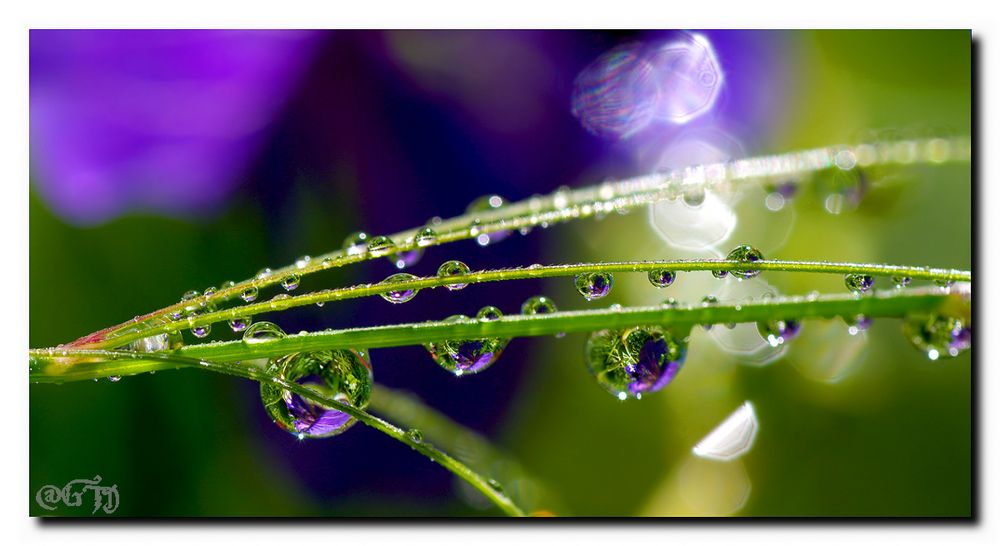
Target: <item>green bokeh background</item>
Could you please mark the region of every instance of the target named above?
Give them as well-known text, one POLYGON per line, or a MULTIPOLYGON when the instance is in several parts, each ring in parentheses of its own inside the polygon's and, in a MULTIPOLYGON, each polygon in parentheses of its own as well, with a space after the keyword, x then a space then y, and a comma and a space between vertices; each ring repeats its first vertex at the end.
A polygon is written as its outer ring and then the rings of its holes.
MULTIPOLYGON (((519 384, 509 385, 512 403, 492 438, 558 497, 548 509, 561 515, 970 516, 973 505, 972 356, 968 354, 931 363, 902 339, 899 321, 882 320, 872 325, 863 354, 851 362, 851 373, 836 383, 818 381, 803 369, 842 347, 820 338, 830 327, 809 322, 786 358, 765 367, 746 366, 716 347, 703 331, 694 331, 685 370, 667 390, 636 403, 620 403, 595 386, 581 364, 583 336, 525 341, 531 365, 519 384), (761 429, 753 450, 739 461, 724 463, 693 459, 690 448, 746 399, 755 403, 761 429)), ((267 448, 256 428, 240 426, 259 412, 233 378, 182 370, 109 382, 30 386, 30 513, 42 515, 32 499, 38 488, 100 473, 123 494, 118 516, 229 515, 489 515, 457 497, 358 494, 320 500, 267 448)), ((220 217, 201 222, 133 215, 93 228, 76 228, 61 222, 33 192, 30 202, 30 346, 55 345, 176 300, 180 291, 327 249, 357 222, 353 206, 329 214, 314 186, 297 183, 283 213, 298 218, 293 245, 276 253, 264 232, 265 203, 237 197, 220 217)), ((795 32, 790 70, 799 75, 770 149, 784 151, 850 140, 862 127, 943 127, 962 135, 971 132, 971 50, 969 32, 842 32, 795 32)), ((834 216, 823 210, 821 199, 807 192, 792 202, 798 217, 780 259, 876 261, 969 269, 972 265, 971 170, 969 164, 901 169, 890 183, 876 187, 857 210, 834 216)), ((537 231, 550 262, 670 256, 642 212, 537 231)), ((766 279, 785 293, 843 291, 842 280, 833 276, 773 274, 766 279)), ((607 303, 640 304, 664 298, 640 277, 621 276, 607 303)), ((414 473, 438 472, 432 464, 387 439, 378 448, 414 473)), ((680 278, 669 294, 685 302, 700 298, 712 286, 693 276, 680 278)), ((569 282, 551 281, 544 292, 568 308, 580 303, 569 282)), ((768 213, 762 206, 740 222, 768 222, 768 213)))

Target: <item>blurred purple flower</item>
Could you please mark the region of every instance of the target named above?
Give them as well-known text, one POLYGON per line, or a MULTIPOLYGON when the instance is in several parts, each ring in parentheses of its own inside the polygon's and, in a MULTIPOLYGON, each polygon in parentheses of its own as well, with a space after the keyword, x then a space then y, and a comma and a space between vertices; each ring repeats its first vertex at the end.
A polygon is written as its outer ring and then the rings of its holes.
POLYGON ((292 31, 106 31, 38 30, 30 32, 30 88, 31 158, 36 189, 56 213, 76 224, 95 224, 131 210, 190 216, 210 210, 231 192, 241 172, 260 145, 268 124, 275 118, 305 67, 317 42, 317 33, 292 31))

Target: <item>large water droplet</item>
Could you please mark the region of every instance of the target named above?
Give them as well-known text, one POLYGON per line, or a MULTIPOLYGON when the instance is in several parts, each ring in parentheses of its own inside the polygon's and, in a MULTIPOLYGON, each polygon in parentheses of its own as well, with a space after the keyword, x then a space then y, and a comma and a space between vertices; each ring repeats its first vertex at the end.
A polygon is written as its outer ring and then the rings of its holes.
MULTIPOLYGON (((404 288, 406 289, 394 289, 380 294, 382 298, 391 303, 398 304, 404 303, 412 300, 419 291, 418 289, 404 288)), ((397 273, 386 278, 382 283, 395 283, 408 281, 416 279, 416 276, 408 273, 397 273)))
POLYGON ((521 313, 525 315, 547 314, 556 312, 557 308, 554 302, 546 296, 538 295, 527 299, 521 306, 521 313))
POLYGON ((368 243, 369 237, 364 231, 358 231, 347 236, 344 241, 344 252, 349 256, 365 255, 368 251, 368 243))
POLYGON ((845 286, 852 292, 859 295, 868 292, 872 287, 874 283, 874 279, 870 275, 855 273, 845 275, 845 286))
MULTIPOLYGON (((475 338, 471 339, 454 339, 428 343, 425 346, 433 360, 446 370, 458 376, 477 373, 491 366, 499 357, 510 340, 499 338, 475 338)), ((454 315, 444 320, 444 322, 461 322, 470 320, 463 315, 454 315)))
POLYGON ((415 237, 415 242, 418 247, 426 247, 432 245, 437 242, 437 234, 433 228, 429 227, 425 227, 418 232, 415 237))
POLYGON ((250 324, 252 320, 248 317, 238 317, 232 319, 228 321, 230 327, 234 333, 238 333, 244 331, 250 324))
POLYGON ((760 334, 767 342, 772 347, 777 347, 783 344, 798 335, 802 325, 796 320, 786 319, 758 323, 757 327, 760 334))
POLYGON ((671 270, 663 269, 661 270, 651 270, 648 274, 648 281, 655 287, 660 288, 664 288, 671 285, 676 280, 676 273, 671 270))
POLYGON ((241 292, 241 298, 246 302, 251 302, 255 301, 258 296, 259 291, 256 286, 249 286, 241 292))
POLYGON ((376 257, 386 256, 394 251, 396 247, 395 243, 388 236, 376 236, 378 237, 371 238, 368 244, 368 251, 371 256, 376 257))
POLYGON ((477 318, 481 321, 492 321, 499 320, 503 315, 501 311, 497 308, 493 306, 485 306, 481 308, 477 314, 477 318))
MULTIPOLYGON (((360 409, 366 408, 374 385, 371 365, 363 351, 344 349, 309 353, 296 353, 271 361, 267 372, 286 381, 297 383, 317 394, 360 409)), ((330 437, 342 433, 355 423, 354 418, 334 407, 329 407, 283 389, 272 382, 261 381, 261 398, 267 412, 278 426, 302 439, 330 437)))
POLYGON ((605 297, 610 291, 613 286, 614 280, 611 273, 601 272, 593 272, 591 273, 584 273, 576 276, 574 282, 576 290, 588 301, 599 299, 605 297))
POLYGON ((294 290, 299 286, 301 278, 298 273, 290 273, 282 279, 281 284, 286 291, 290 291, 294 290))
MULTIPOLYGON (((763 260, 763 255, 760 250, 750 245, 742 244, 733 249, 727 256, 726 260, 736 260, 744 262, 755 262, 763 260)), ((728 271, 735 277, 745 279, 753 278, 760 274, 760 270, 743 270, 735 269, 728 271)))
POLYGON ((673 331, 657 327, 637 327, 624 330, 604 330, 592 333, 585 347, 586 365, 600 385, 613 395, 623 400, 630 395, 639 398, 643 393, 656 391, 663 388, 673 380, 683 365, 687 347, 687 339, 673 331))
POLYGON ((906 318, 903 323, 903 332, 912 345, 925 354, 931 360, 937 360, 941 358, 955 357, 970 348, 972 343, 972 337, 971 324, 964 319, 933 314, 915 314, 906 318))
MULTIPOLYGON (((445 278, 458 275, 465 275, 470 273, 470 268, 463 262, 455 260, 451 260, 443 263, 438 269, 437 274, 440 278, 445 278)), ((456 283, 445 285, 448 290, 459 290, 466 287, 469 283, 456 283)))
POLYGON ((254 323, 245 329, 242 339, 243 343, 250 344, 260 343, 270 341, 287 337, 287 334, 278 326, 272 322, 262 321, 254 323))

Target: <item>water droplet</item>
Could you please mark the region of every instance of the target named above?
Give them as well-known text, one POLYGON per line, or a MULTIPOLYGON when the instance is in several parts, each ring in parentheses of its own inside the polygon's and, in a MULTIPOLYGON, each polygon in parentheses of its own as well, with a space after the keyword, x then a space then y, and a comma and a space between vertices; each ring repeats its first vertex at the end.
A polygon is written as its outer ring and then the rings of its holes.
POLYGON ((671 270, 663 269, 661 270, 651 270, 648 274, 648 281, 655 287, 660 288, 664 288, 671 285, 676 280, 676 273, 671 270))
POLYGON ((376 236, 378 237, 371 238, 368 244, 368 251, 371 256, 376 257, 386 256, 395 250, 395 244, 388 236, 376 236))
POLYGON ((302 269, 309 265, 312 259, 310 255, 303 255, 296 260, 295 265, 297 269, 302 269))
POLYGON ((858 273, 845 275, 845 286, 852 292, 859 295, 868 292, 872 287, 874 283, 874 279, 870 275, 858 273))
POLYGON ((624 330, 604 330, 592 333, 586 344, 585 353, 588 369, 600 385, 613 395, 623 399, 630 394, 637 398, 643 393, 660 390, 671 382, 683 366, 687 348, 687 339, 673 331, 657 327, 636 327, 624 330))
POLYGON ((588 301, 591 301, 605 297, 610 291, 613 286, 614 279, 612 273, 600 272, 593 272, 591 273, 584 273, 576 276, 574 281, 576 290, 588 301))
POLYGON ((678 301, 674 298, 671 297, 666 299, 660 304, 663 306, 669 308, 677 308, 679 305, 678 301))
POLYGON ((214 295, 217 290, 217 288, 213 286, 204 289, 203 294, 205 297, 209 297, 213 295, 214 295))
POLYGON ((228 322, 230 327, 234 333, 238 333, 244 331, 252 320, 248 317, 238 317, 232 319, 228 322))
MULTIPOLYGON (((712 306, 717 305, 719 301, 717 297, 713 295, 706 295, 701 301, 702 307, 708 307, 712 306)), ((711 330, 713 324, 704 324, 703 327, 706 331, 711 330)))
POLYGON ((487 482, 490 487, 495 491, 499 493, 504 494, 504 488, 499 482, 494 479, 490 478, 487 482))
MULTIPOLYGON (((412 300, 419 291, 418 289, 395 289, 380 294, 382 298, 391 303, 398 304, 404 303, 412 300)), ((416 276, 408 273, 397 273, 386 278, 382 283, 394 283, 410 281, 418 278, 416 276)))
MULTIPOLYGON (((454 339, 428 343, 425 346, 433 360, 444 369, 458 376, 477 373, 491 366, 499 357, 510 340, 501 338, 475 338, 471 339, 454 339)), ((444 322, 461 322, 470 320, 463 315, 454 315, 445 319, 444 322)))
POLYGON ((251 302, 255 301, 257 297, 259 292, 257 286, 250 286, 243 290, 241 294, 241 298, 246 302, 251 302))
MULTIPOLYGON (((271 361, 267 372, 287 382, 294 382, 315 393, 361 410, 367 406, 372 392, 373 380, 372 368, 364 352, 348 349, 307 353, 295 353, 271 361)), ((330 437, 342 433, 355 423, 355 419, 343 411, 311 400, 283 389, 280 385, 269 382, 261 382, 261 399, 269 415, 278 426, 301 439, 330 437)))
POLYGON ((404 269, 413 266, 419 261, 423 254, 423 250, 418 248, 397 252, 388 259, 394 264, 397 269, 404 269))
POLYGON ((902 289, 908 286, 911 282, 912 278, 908 276, 893 276, 892 280, 895 285, 897 289, 902 289))
POLYGON ((972 344, 971 324, 962 318, 950 317, 934 314, 915 314, 906 318, 903 323, 903 332, 912 345, 925 354, 931 360, 937 360, 941 358, 955 357, 970 348, 972 344))
POLYGON ((433 228, 425 227, 419 231, 415 237, 415 242, 418 247, 426 247, 432 245, 437 242, 437 234, 433 228))
POLYGON ((682 195, 683 202, 690 207, 695 208, 699 207, 706 201, 706 192, 704 186, 698 184, 685 189, 682 195))
POLYGON ((119 382, 122 378, 122 376, 118 375, 111 375, 113 376, 108 376, 108 380, 111 382, 119 382))
POLYGON ((413 442, 419 444, 423 442, 423 435, 421 431, 414 428, 410 428, 406 433, 407 437, 413 442))
POLYGON ((344 251, 348 256, 365 255, 368 251, 368 235, 362 231, 358 231, 347 236, 344 241, 344 251))
MULTIPOLYGON (((445 278, 458 275, 465 275, 470 273, 470 268, 463 262, 455 260, 451 260, 443 263, 438 269, 437 274, 440 278, 445 278)), ((466 287, 469 283, 457 283, 445 285, 448 290, 459 290, 466 287)))
POLYGON ((287 334, 278 326, 272 322, 263 321, 254 323, 245 329, 242 339, 243 343, 252 344, 270 341, 287 337, 287 334))
POLYGON ((554 302, 546 296, 538 295, 539 296, 534 296, 524 301, 521 307, 521 313, 525 315, 547 314, 556 312, 557 308, 554 302))
POLYGON ((872 323, 872 319, 862 314, 859 314, 854 318, 853 323, 849 324, 848 329, 848 333, 853 336, 868 330, 872 323))
POLYGON ((257 279, 265 279, 271 276, 273 272, 270 268, 265 267, 258 272, 256 276, 257 279))
POLYGON ((208 336, 211 332, 212 327, 211 324, 205 324, 191 327, 191 331, 194 336, 198 338, 204 338, 208 336))
POLYGON ((286 291, 290 291, 294 290, 299 286, 301 278, 298 273, 290 273, 282 279, 281 284, 286 291))
POLYGON ((947 291, 954 285, 954 281, 948 280, 935 280, 934 283, 943 290, 947 291))
POLYGON ((499 320, 503 315, 501 311, 497 308, 493 306, 485 306, 481 308, 477 314, 477 318, 481 321, 492 321, 499 320))
POLYGON ((777 347, 783 344, 798 335, 801 328, 799 321, 787 319, 785 320, 780 320, 758 323, 757 327, 760 334, 767 342, 772 347, 777 347))
POLYGON ((718 279, 723 279, 728 275, 728 271, 724 270, 712 270, 711 272, 714 277, 718 279))
POLYGON ((222 282, 220 286, 224 289, 228 289, 232 288, 236 286, 236 282, 229 280, 229 281, 222 282))
POLYGON ((181 301, 190 301, 200 296, 200 292, 196 290, 189 290, 182 295, 181 301))
MULTIPOLYGON (((750 245, 742 244, 733 249, 727 256, 726 260, 736 260, 744 262, 756 262, 764 259, 763 255, 760 250, 750 245)), ((760 274, 760 270, 743 270, 735 269, 728 271, 735 277, 745 279, 753 278, 760 274)))

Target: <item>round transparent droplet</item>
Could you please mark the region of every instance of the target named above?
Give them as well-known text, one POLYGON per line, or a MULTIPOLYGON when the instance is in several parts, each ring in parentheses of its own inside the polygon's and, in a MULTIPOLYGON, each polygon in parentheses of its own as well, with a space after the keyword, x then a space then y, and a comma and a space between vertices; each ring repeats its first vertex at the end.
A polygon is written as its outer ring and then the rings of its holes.
MULTIPOLYGON (((438 269, 437 274, 439 277, 444 278, 460 275, 465 275, 470 273, 470 269, 465 263, 456 260, 452 260, 443 263, 438 269)), ((444 285, 449 290, 459 290, 466 287, 469 283, 455 283, 444 285)))
POLYGON ((778 320, 757 323, 757 327, 760 334, 771 347, 779 347, 799 334, 801 327, 800 321, 790 319, 778 320))
POLYGON ((295 290, 299 286, 301 279, 300 275, 297 273, 290 273, 283 278, 281 282, 282 287, 287 291, 295 290))
POLYGON ((256 286, 251 286, 244 289, 241 293, 241 298, 246 302, 252 302, 256 300, 258 296, 259 291, 256 286))
POLYGON ((278 326, 272 322, 263 321, 252 324, 245 329, 242 338, 243 343, 252 344, 266 342, 287 337, 287 334, 278 326))
POLYGON ((406 433, 407 437, 413 442, 419 444, 423 442, 423 435, 421 431, 417 429, 409 429, 406 433))
POLYGON ((931 360, 956 357, 970 348, 972 344, 971 323, 964 319, 955 317, 948 317, 936 314, 912 314, 903 321, 903 332, 908 341, 931 360))
MULTIPOLYGON (((744 262, 756 262, 764 259, 761 251, 751 245, 741 244, 732 250, 726 257, 727 260, 736 260, 744 262)), ((744 269, 746 270, 734 269, 729 271, 735 277, 743 279, 747 279, 755 277, 760 274, 760 270, 744 269)))
POLYGON ((211 324, 205 324, 203 325, 194 326, 190 329, 193 335, 198 338, 204 338, 210 335, 212 327, 211 324))
POLYGON ((872 276, 865 274, 859 274, 849 274, 845 275, 845 285, 852 293, 860 295, 869 292, 873 286, 874 280, 872 276))
MULTIPOLYGON (((468 339, 452 339, 436 342, 425 343, 425 347, 434 361, 444 369, 457 376, 468 375, 479 373, 495 363, 508 343, 509 339, 497 338, 472 338, 468 339)), ((461 322, 470 320, 463 315, 455 315, 445 319, 445 322, 461 322)))
POLYGON ((527 299, 521 306, 521 314, 528 315, 547 314, 557 312, 557 307, 553 300, 545 296, 539 295, 527 299))
POLYGON ((585 273, 575 276, 574 283, 576 289, 587 301, 591 301, 605 297, 612 289, 614 283, 613 274, 604 272, 594 272, 590 273, 585 273))
POLYGON ((671 285, 676 280, 676 274, 673 270, 661 269, 659 270, 652 270, 648 272, 648 280, 655 288, 664 288, 671 285))
POLYGON ((190 301, 200 296, 202 294, 196 290, 190 290, 182 294, 181 301, 190 301))
POLYGON ((503 315, 501 311, 497 307, 491 306, 485 306, 480 309, 476 316, 478 320, 483 321, 492 321, 499 320, 503 315))
MULTIPOLYGON (((351 349, 342 349, 307 353, 295 353, 270 361, 267 372, 286 382, 296 383, 318 395, 363 410, 370 400, 373 384, 372 368, 365 352, 351 349)), ((278 426, 301 439, 330 437, 342 433, 355 423, 355 419, 332 404, 327 405, 284 389, 274 382, 261 381, 261 399, 269 415, 278 426)))
MULTIPOLYGON (((418 289, 406 288, 401 289, 394 289, 380 294, 382 298, 391 303, 398 304, 404 303, 412 300, 419 291, 418 289)), ((417 278, 416 276, 408 273, 397 273, 386 278, 383 282, 384 284, 404 282, 413 280, 417 278)))
POLYGON ((908 276, 893 276, 892 280, 894 284, 897 289, 902 289, 908 286, 911 282, 912 278, 908 276))
POLYGON ((368 253, 374 257, 378 257, 385 256, 395 251, 396 245, 388 236, 377 236, 370 239, 368 243, 368 253))
POLYGON ((426 247, 432 245, 437 242, 437 234, 433 228, 425 227, 419 231, 415 237, 415 242, 418 247, 426 247))
POLYGON ((623 400, 630 396, 638 398, 643 394, 660 390, 671 382, 683 366, 687 349, 687 337, 678 332, 658 327, 636 327, 623 330, 601 330, 590 335, 585 347, 585 358, 588 369, 600 385, 613 395, 623 400))

